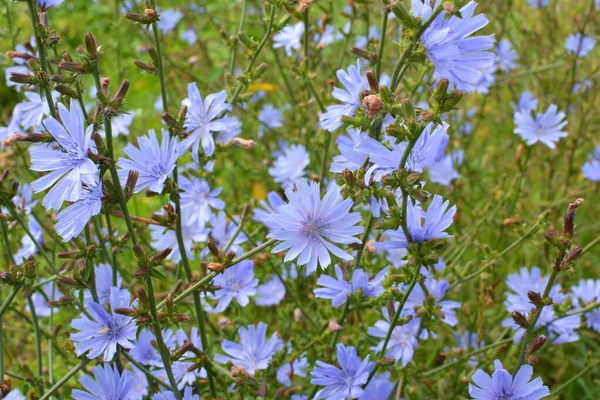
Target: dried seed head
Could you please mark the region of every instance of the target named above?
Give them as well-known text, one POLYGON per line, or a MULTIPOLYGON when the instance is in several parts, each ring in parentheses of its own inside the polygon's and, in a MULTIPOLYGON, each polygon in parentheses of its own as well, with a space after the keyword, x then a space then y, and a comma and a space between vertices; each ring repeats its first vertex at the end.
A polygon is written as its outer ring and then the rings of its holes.
POLYGON ((380 97, 377 95, 370 94, 364 98, 362 103, 367 113, 367 117, 370 119, 374 119, 380 112, 383 107, 383 103, 380 97))

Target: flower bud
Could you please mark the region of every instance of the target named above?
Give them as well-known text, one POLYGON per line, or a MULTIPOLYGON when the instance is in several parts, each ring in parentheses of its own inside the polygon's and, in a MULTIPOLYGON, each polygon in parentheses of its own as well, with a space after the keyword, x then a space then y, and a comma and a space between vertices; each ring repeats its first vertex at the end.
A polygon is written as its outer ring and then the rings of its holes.
POLYGON ((148 46, 147 48, 147 52, 154 66, 157 67, 159 66, 159 59, 158 54, 155 47, 153 46, 148 46))
POLYGON ((130 85, 130 81, 128 80, 124 80, 121 84, 119 88, 113 97, 112 101, 115 102, 119 101, 124 99, 129 89, 130 85))
POLYGON ((158 71, 158 68, 151 66, 139 60, 134 60, 134 65, 135 65, 139 68, 153 75, 157 75, 158 71))
POLYGON ((531 303, 535 305, 537 307, 543 305, 544 303, 542 296, 541 297, 540 293, 530 290, 527 294, 528 297, 531 303))
POLYGON ((88 56, 90 60, 97 60, 99 54, 98 51, 98 43, 96 38, 92 33, 88 32, 85 35, 85 43, 88 56))
POLYGON ((571 264, 576 261, 577 258, 581 255, 583 250, 580 246, 574 246, 569 252, 563 262, 564 265, 567 266, 571 264))
POLYGON ((514 322, 521 327, 526 329, 529 325, 529 323, 527 319, 524 315, 519 312, 516 312, 516 311, 512 313, 512 317, 514 322))
POLYGON ((152 257, 151 261, 158 264, 162 263, 167 257, 171 254, 172 250, 171 248, 167 248, 158 253, 154 256, 152 257))
POLYGON ((15 83, 20 84, 35 85, 38 81, 36 77, 28 73, 26 74, 24 73, 12 72, 9 77, 9 80, 15 83))
POLYGON ((379 84, 376 75, 375 71, 371 69, 371 70, 367 71, 366 74, 367 79, 370 88, 373 93, 379 93, 379 84))
POLYGON ((78 95, 74 90, 63 84, 56 84, 54 87, 55 90, 61 94, 68 97, 73 99, 77 99, 78 95))
POLYGON ((537 352, 542 348, 546 341, 546 336, 542 335, 538 335, 532 342, 527 349, 527 354, 531 355, 536 353, 537 352))
POLYGON ((564 225, 563 230, 564 234, 571 238, 573 237, 574 230, 575 224, 574 222, 577 208, 585 201, 581 198, 578 198, 573 204, 569 204, 567 212, 564 218, 564 225))
POLYGON ((415 17, 410 13, 404 4, 400 1, 396 1, 391 4, 391 9, 394 14, 398 20, 401 24, 403 26, 409 29, 413 29, 418 27, 419 23, 415 17))
POLYGON ((126 181, 124 193, 127 201, 128 200, 134 195, 135 189, 139 176, 139 172, 134 170, 130 170, 126 181))
POLYGON ((375 53, 367 51, 367 50, 356 47, 352 47, 351 49, 351 53, 358 57, 366 60, 373 63, 377 61, 378 57, 375 53))
POLYGON ((133 251, 136 258, 141 261, 145 262, 147 259, 147 257, 144 250, 142 246, 138 244, 135 244, 133 247, 133 251))
POLYGON ((59 68, 65 71, 80 74, 87 74, 91 73, 91 71, 90 67, 84 65, 79 63, 66 61, 60 61, 58 65, 59 68))

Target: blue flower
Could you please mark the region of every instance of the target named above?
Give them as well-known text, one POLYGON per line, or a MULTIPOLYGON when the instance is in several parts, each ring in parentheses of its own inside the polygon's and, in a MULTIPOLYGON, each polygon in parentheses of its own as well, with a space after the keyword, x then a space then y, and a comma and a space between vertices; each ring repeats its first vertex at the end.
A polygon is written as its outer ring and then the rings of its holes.
POLYGON ((549 2, 549 0, 527 0, 530 6, 535 9, 540 8, 542 8, 548 6, 549 2))
MULTIPOLYGON (((425 169, 430 167, 441 160, 443 156, 448 143, 449 138, 447 131, 449 125, 445 123, 441 124, 434 128, 434 123, 429 123, 419 137, 410 153, 406 162, 405 169, 414 172, 421 172, 425 169)), ((401 161, 409 142, 402 142, 398 144, 391 144, 391 150, 379 142, 369 137, 365 137, 360 146, 360 150, 367 154, 372 165, 367 170, 365 174, 365 182, 370 182, 371 178, 378 182, 386 175, 390 174, 400 168, 401 161)))
MULTIPOLYGON (((176 400, 176 399, 175 395, 171 392, 167 392, 163 391, 154 395, 151 400, 176 400)), ((193 394, 192 389, 191 387, 186 387, 184 392, 183 399, 184 400, 200 400, 200 396, 193 394)))
MULTIPOLYGON (((112 277, 113 270, 110 264, 100 264, 95 267, 95 273, 96 291, 98 296, 99 304, 105 306, 110 300, 110 294, 113 286, 112 277)), ((122 282, 122 278, 117 270, 117 275, 116 288, 121 290, 122 282)), ((85 299, 88 300, 93 299, 90 291, 86 289, 85 292, 85 299)))
POLYGON ((21 393, 19 389, 12 389, 8 394, 7 393, 3 399, 4 400, 26 400, 26 397, 21 393))
POLYGON ((38 250, 36 242, 41 245, 43 244, 43 232, 42 228, 34 217, 30 217, 28 224, 29 229, 31 233, 35 238, 35 242, 31 238, 27 233, 22 238, 21 242, 22 246, 14 255, 15 261, 19 264, 24 262, 32 255, 36 254, 38 250))
MULTIPOLYGON (((28 91, 23 94, 27 100, 20 103, 15 106, 15 112, 20 118, 20 125, 26 130, 40 128, 44 116, 50 115, 50 111, 48 103, 45 98, 40 96, 38 93, 28 91)), ((52 92, 53 101, 54 103, 59 96, 57 92, 52 92)))
MULTIPOLYGON (((421 209, 410 201, 407 205, 407 225, 413 241, 420 243, 435 240, 443 239, 452 237, 444 231, 453 223, 453 217, 456 212, 456 205, 448 209, 449 201, 443 202, 443 198, 439 195, 435 195, 424 215, 421 209)), ((383 242, 375 244, 377 248, 385 249, 398 248, 407 248, 409 244, 407 239, 403 231, 400 227, 398 230, 385 230, 384 235, 389 239, 383 242)))
POLYGON ((584 57, 588 55, 595 45, 595 41, 592 37, 584 36, 580 33, 572 34, 567 37, 565 45, 565 48, 569 54, 575 54, 579 57, 584 57))
POLYGON ((582 170, 583 176, 587 179, 591 181, 596 182, 600 181, 600 146, 593 152, 588 155, 588 161, 582 166, 582 170))
POLYGON ((307 274, 313 273, 316 269, 318 263, 324 270, 331 262, 330 252, 346 262, 354 258, 332 243, 346 244, 360 243, 360 239, 354 237, 363 232, 364 227, 355 225, 361 221, 360 213, 350 211, 353 204, 352 199, 342 199, 339 186, 332 184, 322 200, 320 194, 320 185, 314 182, 298 181, 296 192, 290 188, 286 188, 286 196, 289 202, 279 207, 276 213, 272 214, 268 221, 272 224, 272 231, 267 237, 283 241, 273 249, 272 253, 288 250, 284 261, 288 262, 297 259, 298 265, 307 265, 307 274))
POLYGON ((279 32, 273 37, 273 48, 279 48, 284 47, 286 53, 288 57, 292 56, 293 50, 296 50, 300 48, 302 44, 302 39, 304 32, 305 27, 303 22, 299 22, 294 25, 290 26, 286 26, 279 32))
POLYGON ((80 234, 92 217, 99 214, 102 208, 102 201, 103 193, 101 184, 89 187, 83 187, 80 199, 75 203, 70 205, 59 213, 56 218, 57 222, 54 227, 56 232, 62 237, 63 242, 67 242, 80 234))
POLYGON ((93 372, 95 380, 87 375, 83 375, 79 380, 80 384, 84 387, 86 391, 75 389, 72 392, 72 398, 76 400, 104 400, 108 399, 115 400, 129 400, 135 380, 133 374, 128 370, 124 370, 121 374, 117 368, 113 367, 109 364, 95 366, 93 372))
POLYGON ((351 283, 344 280, 344 275, 339 265, 335 265, 335 271, 337 279, 324 274, 319 277, 316 283, 324 288, 314 289, 315 297, 320 298, 331 299, 333 307, 338 307, 345 303, 349 294, 354 293, 361 289, 364 297, 377 297, 383 293, 384 289, 382 283, 387 273, 387 268, 383 269, 370 281, 366 272, 361 269, 354 270, 351 283))
POLYGON ((272 191, 268 193, 266 201, 262 200, 258 203, 263 207, 254 209, 254 214, 253 218, 254 220, 263 224, 272 230, 276 224, 269 222, 271 215, 275 214, 280 206, 286 203, 278 193, 272 191))
MULTIPOLYGON (((527 294, 530 290, 538 293, 543 293, 549 278, 541 275, 541 270, 537 267, 533 267, 530 272, 527 268, 523 267, 519 273, 514 273, 508 275, 506 284, 513 293, 507 291, 505 305, 508 312, 518 311, 527 317, 533 307, 528 298, 527 294)), ((548 332, 548 336, 554 344, 570 343, 578 340, 579 336, 575 331, 580 327, 581 321, 581 315, 575 315, 558 318, 555 311, 551 306, 544 307, 536 324, 537 327, 544 327, 548 332)), ((517 325, 512 318, 507 318, 502 322, 502 326, 511 328, 516 331, 513 342, 518 343, 522 338, 524 333, 524 329, 517 325)), ((561 303, 566 299, 566 295, 562 293, 560 285, 555 285, 550 289, 549 296, 557 304, 561 303)))
POLYGON ((271 104, 264 105, 259 114, 258 119, 261 124, 258 137, 261 138, 266 130, 280 128, 283 126, 283 118, 281 110, 277 109, 271 104))
POLYGON ((535 98, 533 96, 530 92, 526 91, 521 94, 517 105, 513 104, 513 109, 520 112, 525 113, 529 113, 532 111, 537 109, 539 101, 535 98))
MULTIPOLYGON (((577 286, 572 288, 573 297, 572 300, 572 304, 576 309, 580 309, 584 305, 588 305, 600 301, 600 280, 586 279, 588 280, 580 280, 577 286)), ((600 309, 597 308, 584 314, 587 326, 588 327, 600 333, 600 309)))
POLYGON ((389 399, 391 393, 394 388, 394 383, 390 380, 391 372, 386 372, 381 374, 375 375, 369 383, 365 388, 363 395, 359 397, 359 400, 374 400, 389 399))
POLYGON ((506 39, 502 39, 498 44, 496 50, 496 62, 500 70, 504 72, 508 72, 512 69, 519 67, 516 61, 518 58, 516 51, 512 47, 510 41, 506 39))
POLYGON ((356 110, 361 106, 360 101, 360 93, 368 88, 368 83, 365 77, 361 73, 359 60, 355 65, 348 66, 348 72, 341 70, 337 70, 337 77, 344 87, 344 90, 337 87, 332 90, 332 95, 335 99, 339 100, 342 104, 331 105, 327 107, 327 111, 319 115, 320 120, 319 127, 330 132, 334 131, 342 125, 340 118, 343 116, 353 116, 356 110))
POLYGON ((86 316, 72 321, 71 327, 80 331, 71 335, 71 340, 75 341, 77 357, 87 353, 86 356, 90 359, 94 359, 103 354, 105 362, 111 361, 116 352, 118 345, 126 349, 132 349, 135 338, 136 327, 133 318, 115 313, 114 308, 130 308, 130 293, 126 290, 120 290, 113 286, 110 296, 110 305, 113 310, 109 313, 100 305, 93 301, 89 301, 86 305, 90 314, 95 319, 91 320, 86 316))
POLYGON ((516 111, 514 116, 515 122, 515 126, 514 133, 522 137, 528 145, 532 145, 538 142, 540 142, 552 149, 554 149, 559 139, 567 136, 567 132, 562 130, 567 124, 565 112, 557 112, 557 105, 551 104, 544 114, 537 114, 534 118, 530 112, 516 111))
POLYGON ((194 30, 192 29, 188 29, 180 34, 180 38, 188 43, 189 47, 195 44, 198 38, 198 36, 194 30))
POLYGON ((64 0, 37 0, 37 2, 41 10, 45 11, 52 7, 62 4, 64 0))
POLYGON ((255 304, 263 307, 267 306, 271 306, 279 304, 284 299, 286 292, 285 286, 284 285, 277 275, 272 275, 270 280, 260 285, 256 289, 255 304))
POLYGON ((75 100, 71 100, 70 111, 60 102, 58 106, 60 117, 63 124, 49 116, 43 123, 46 129, 57 142, 58 148, 51 144, 37 144, 30 147, 31 159, 31 170, 36 171, 53 171, 31 183, 33 189, 36 193, 52 187, 44 199, 43 204, 48 210, 58 210, 64 201, 74 202, 82 198, 82 184, 95 185, 98 179, 98 168, 88 156, 88 152, 91 147, 91 136, 94 128, 91 124, 84 131, 85 121, 81 108, 75 100))
MULTIPOLYGON (((456 309, 461 307, 461 303, 455 301, 443 300, 449 287, 449 283, 445 280, 438 280, 434 279, 430 272, 426 271, 424 274, 426 278, 424 285, 428 290, 431 300, 434 300, 437 307, 439 307, 443 315, 442 321, 451 326, 456 326, 458 322, 455 310, 456 309)), ((406 302, 405 309, 411 311, 411 314, 414 314, 414 309, 423 305, 428 298, 428 296, 420 285, 416 285, 410 294, 406 302)))
MULTIPOLYGON (((31 297, 34 307, 37 317, 49 317, 51 314, 51 306, 50 308, 47 301, 55 301, 60 299, 61 295, 59 290, 55 282, 48 282, 42 286, 41 290, 43 291, 43 294, 37 291, 33 293, 31 297)), ((26 309, 29 310, 29 306, 27 305, 26 309)))
POLYGON ((364 163, 368 157, 368 155, 361 151, 362 142, 368 138, 368 133, 363 133, 356 129, 352 128, 347 130, 346 135, 339 135, 336 139, 336 141, 340 155, 334 156, 330 170, 331 172, 340 173, 345 169, 347 169, 353 172, 359 169, 364 163))
POLYGON ((179 145, 177 137, 170 137, 169 132, 163 129, 162 132, 162 140, 160 144, 153 129, 150 129, 149 136, 138 138, 139 149, 130 143, 125 147, 124 151, 129 158, 120 158, 118 162, 119 170, 119 179, 123 185, 126 181, 130 170, 135 170, 140 174, 135 189, 135 193, 147 188, 150 192, 161 193, 163 189, 165 181, 171 174, 174 169, 180 153, 179 145))
POLYGON ((367 381, 370 371, 374 367, 374 363, 369 361, 369 355, 363 361, 358 356, 355 348, 351 346, 347 347, 342 344, 337 344, 337 361, 341 368, 317 360, 316 366, 311 372, 311 383, 318 386, 325 386, 315 395, 315 399, 343 400, 347 398, 359 398, 365 391, 361 388, 367 381))
POLYGON ((152 344, 156 339, 153 333, 147 329, 142 329, 134 344, 133 348, 129 351, 129 355, 136 361, 142 365, 159 367, 163 366, 162 360, 158 351, 152 344))
MULTIPOLYGON (((479 341, 477 333, 473 333, 468 331, 465 331, 461 334, 455 331, 454 336, 459 347, 452 349, 447 349, 447 351, 453 351, 458 354, 463 354, 471 350, 477 350, 483 347, 485 344, 483 340, 479 341)), ((468 363, 471 367, 475 367, 479 362, 476 355, 471 355, 473 356, 469 357, 468 363)))
POLYGON ((530 382, 533 372, 533 368, 529 365, 522 365, 514 377, 504 368, 499 360, 494 360, 495 372, 490 376, 479 368, 472 376, 473 384, 469 383, 469 394, 476 400, 539 400, 551 394, 548 387, 543 385, 541 378, 539 377, 530 382))
MULTIPOLYGON (((421 39, 427 55, 434 65, 434 79, 439 80, 443 78, 448 79, 452 87, 462 91, 472 92, 483 78, 484 71, 493 68, 495 57, 493 53, 486 51, 492 49, 494 44, 494 36, 471 36, 472 34, 486 26, 489 21, 484 14, 473 16, 477 3, 472 1, 459 10, 462 17, 452 16, 448 18, 442 13, 438 15, 430 26, 422 35, 421 39)), ((428 2, 423 3, 419 1, 412 0, 413 14, 425 20, 432 14, 433 9, 428 2)), ((439 6, 440 1, 438 0, 434 6, 439 6)))
POLYGON ((178 10, 171 9, 167 9, 167 10, 160 12, 160 18, 157 24, 160 31, 164 34, 168 33, 176 28, 178 22, 182 19, 184 15, 182 11, 178 10))
POLYGON ((134 384, 131 390, 130 397, 131 400, 144 400, 148 394, 148 386, 149 388, 148 379, 146 374, 134 366, 132 366, 132 371, 134 375, 134 380, 135 378, 134 384))
POLYGON ((268 171, 270 175, 274 178, 275 182, 279 183, 283 188, 294 185, 298 181, 306 174, 305 168, 310 164, 310 157, 305 147, 299 144, 295 144, 290 146, 283 150, 275 160, 272 167, 268 171))
POLYGON ((209 309, 210 312, 221 312, 225 310, 234 298, 235 298, 240 306, 245 307, 249 302, 249 297, 256 295, 256 288, 259 280, 254 278, 254 265, 252 260, 245 260, 225 270, 222 274, 218 275, 214 278, 214 285, 218 288, 211 297, 220 300, 214 310, 209 309))
MULTIPOLYGON (((400 361, 403 368, 413 359, 414 351, 418 344, 418 338, 420 323, 420 318, 414 318, 404 325, 399 325, 395 326, 390 337, 386 351, 386 357, 393 357, 396 361, 400 361)), ((382 311, 385 320, 378 320, 375 325, 368 328, 367 333, 372 336, 382 339, 377 346, 371 349, 380 353, 383 348, 384 342, 390 327, 390 315, 388 309, 384 307, 382 311)), ((405 316, 407 313, 403 311, 405 316)), ((399 306, 396 303, 395 307, 399 306)))
POLYGON ((215 356, 215 361, 223 364, 230 361, 235 365, 242 366, 249 374, 253 374, 258 370, 262 370, 267 368, 270 360, 275 353, 282 349, 283 343, 276 331, 266 342, 266 335, 267 325, 260 321, 257 326, 249 325, 246 327, 240 327, 238 332, 240 341, 239 344, 225 339, 222 344, 222 350, 229 355, 227 356, 219 354, 215 356))
POLYGON ((459 178, 460 174, 456 171, 455 167, 462 165, 464 157, 464 152, 461 150, 457 150, 448 155, 444 156, 439 162, 431 166, 428 171, 430 181, 442 185, 448 185, 455 179, 459 178))
POLYGON ((222 192, 222 188, 211 189, 207 181, 203 179, 194 177, 188 178, 181 176, 179 182, 180 188, 184 191, 180 193, 181 201, 181 208, 187 223, 191 224, 197 222, 203 224, 208 222, 212 215, 211 209, 219 210, 223 210, 226 202, 216 197, 222 192))
POLYGON ((304 370, 309 367, 308 360, 303 353, 300 357, 296 358, 292 361, 291 360, 287 362, 277 369, 277 381, 284 386, 289 387, 292 385, 292 380, 294 376, 306 377, 308 373, 304 370))
POLYGON ((191 147, 193 160, 197 163, 199 162, 199 147, 201 143, 203 150, 209 157, 214 153, 215 145, 215 138, 213 138, 213 132, 218 134, 216 140, 220 143, 224 143, 237 136, 242 125, 236 117, 219 116, 232 110, 232 106, 226 103, 227 93, 224 91, 209 95, 203 100, 196 84, 194 83, 188 83, 188 97, 182 101, 182 104, 188 107, 187 117, 184 126, 188 132, 187 138, 183 140, 182 147, 187 150, 191 147))

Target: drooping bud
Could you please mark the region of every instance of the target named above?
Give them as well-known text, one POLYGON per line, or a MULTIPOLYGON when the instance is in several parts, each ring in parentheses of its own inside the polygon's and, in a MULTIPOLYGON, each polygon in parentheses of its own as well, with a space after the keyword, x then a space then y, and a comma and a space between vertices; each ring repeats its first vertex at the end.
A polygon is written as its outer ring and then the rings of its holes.
POLYGON ((139 68, 153 75, 157 75, 158 71, 158 68, 151 66, 139 60, 134 60, 134 65, 135 65, 139 68))
POLYGON ((256 147, 256 143, 253 140, 249 139, 244 139, 239 137, 235 137, 237 138, 232 139, 232 142, 235 147, 237 147, 248 150, 256 147))
POLYGON ((126 201, 130 199, 133 195, 135 193, 135 189, 139 176, 139 172, 135 170, 130 170, 128 174, 128 175, 125 186, 124 194, 126 198, 126 201))

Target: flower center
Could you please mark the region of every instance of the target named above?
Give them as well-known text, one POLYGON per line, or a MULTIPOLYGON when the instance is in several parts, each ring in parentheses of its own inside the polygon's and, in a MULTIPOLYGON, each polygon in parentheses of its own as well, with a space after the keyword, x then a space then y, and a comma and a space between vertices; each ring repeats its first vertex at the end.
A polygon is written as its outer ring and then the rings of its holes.
POLYGON ((303 231, 306 236, 313 240, 317 240, 321 237, 321 233, 324 227, 322 222, 320 218, 314 219, 310 217, 306 220, 303 231))

